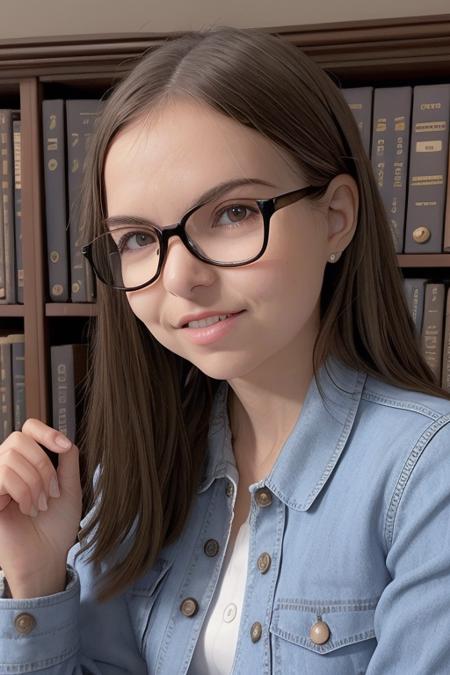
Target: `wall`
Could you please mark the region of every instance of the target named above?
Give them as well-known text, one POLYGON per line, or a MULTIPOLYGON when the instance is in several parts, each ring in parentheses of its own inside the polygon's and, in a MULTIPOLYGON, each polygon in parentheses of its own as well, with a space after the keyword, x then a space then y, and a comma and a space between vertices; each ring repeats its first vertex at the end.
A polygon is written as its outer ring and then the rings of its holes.
POLYGON ((348 0, 323 0, 319 2, 304 2, 297 0, 215 0, 128 0, 124 2, 117 0, 0 0, 0 39, 27 37, 93 33, 134 32, 165 32, 197 29, 211 25, 227 24, 244 27, 268 27, 409 16, 419 16, 450 13, 449 0, 428 0, 424 5, 423 0, 379 0, 375 2, 348 0))

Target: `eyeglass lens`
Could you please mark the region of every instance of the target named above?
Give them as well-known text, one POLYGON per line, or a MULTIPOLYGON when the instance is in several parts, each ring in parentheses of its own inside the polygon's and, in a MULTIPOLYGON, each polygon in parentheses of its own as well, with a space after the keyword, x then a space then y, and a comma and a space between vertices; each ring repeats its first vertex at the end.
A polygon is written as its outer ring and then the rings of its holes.
MULTIPOLYGON (((185 231, 192 248, 213 262, 226 263, 245 262, 257 256, 262 248, 264 240, 264 220, 255 199, 236 199, 218 203, 207 203, 192 213, 186 222, 185 231)), ((159 263, 160 249, 159 239, 152 228, 145 226, 119 226, 96 238, 92 245, 92 259, 98 275, 106 283, 127 289, 147 283, 156 275, 159 263)))

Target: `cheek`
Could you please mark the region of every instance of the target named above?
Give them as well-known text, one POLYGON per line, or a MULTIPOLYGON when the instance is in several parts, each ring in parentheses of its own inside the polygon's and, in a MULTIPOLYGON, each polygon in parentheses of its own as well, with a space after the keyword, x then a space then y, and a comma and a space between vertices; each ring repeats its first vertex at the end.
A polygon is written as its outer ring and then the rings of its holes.
POLYGON ((157 309, 159 305, 158 300, 148 289, 143 289, 139 291, 127 292, 126 294, 131 309, 137 318, 139 318, 148 328, 157 321, 158 316, 157 309))
POLYGON ((313 310, 320 295, 323 281, 324 267, 321 242, 317 240, 305 241, 305 237, 296 236, 282 242, 279 246, 274 242, 266 258, 262 258, 257 263, 259 269, 254 268, 253 274, 248 274, 247 279, 242 280, 249 291, 249 295, 255 294, 255 298, 264 305, 270 306, 277 316, 298 315, 300 309, 303 317, 313 310))
POLYGON ((140 319, 147 328, 150 334, 162 345, 171 351, 183 356, 175 338, 176 330, 169 327, 169 331, 161 326, 159 309, 162 305, 162 301, 158 294, 143 289, 140 291, 126 293, 130 307, 136 317, 140 319))

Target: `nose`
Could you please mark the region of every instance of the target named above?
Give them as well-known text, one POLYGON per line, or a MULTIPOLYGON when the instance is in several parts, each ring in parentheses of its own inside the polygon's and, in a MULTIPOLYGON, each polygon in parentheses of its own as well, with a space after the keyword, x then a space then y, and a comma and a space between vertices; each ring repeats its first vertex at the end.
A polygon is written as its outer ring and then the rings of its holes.
POLYGON ((217 275, 215 267, 195 257, 193 253, 189 251, 179 237, 174 237, 169 240, 167 253, 160 275, 164 288, 173 295, 190 297, 192 289, 196 286, 208 286, 213 283, 217 275))

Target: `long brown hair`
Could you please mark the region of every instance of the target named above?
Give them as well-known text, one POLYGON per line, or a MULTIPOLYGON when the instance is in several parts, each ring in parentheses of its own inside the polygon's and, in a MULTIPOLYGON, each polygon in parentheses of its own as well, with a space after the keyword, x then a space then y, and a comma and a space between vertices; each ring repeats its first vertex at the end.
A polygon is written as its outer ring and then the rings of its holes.
MULTIPOLYGON (((402 275, 398 267, 391 232, 369 159, 352 112, 334 80, 297 47, 263 30, 216 26, 199 31, 191 31, 144 55, 107 99, 87 154, 82 191, 81 226, 85 243, 101 233, 101 219, 106 216, 103 171, 106 153, 115 135, 126 126, 164 108, 167 102, 187 95, 256 130, 289 152, 308 184, 323 185, 342 172, 355 178, 360 193, 357 232, 337 263, 326 266, 321 297, 321 323, 313 354, 314 377, 329 353, 335 355, 351 367, 361 369, 394 385, 450 399, 450 394, 440 387, 423 357, 405 299, 402 275)), ((206 449, 208 422, 213 397, 219 383, 158 343, 131 310, 124 292, 111 289, 98 282, 96 328, 90 337, 90 369, 86 394, 86 423, 79 446, 87 464, 86 509, 92 509, 90 521, 80 530, 81 549, 99 570, 101 562, 109 561, 98 600, 110 598, 144 573, 156 559, 162 547, 176 539, 182 531, 199 482, 206 449), (132 542, 120 558, 115 554, 133 532, 132 542)))

